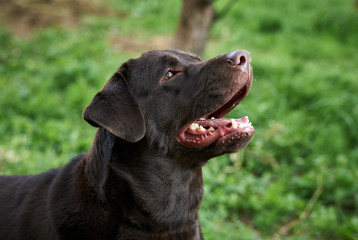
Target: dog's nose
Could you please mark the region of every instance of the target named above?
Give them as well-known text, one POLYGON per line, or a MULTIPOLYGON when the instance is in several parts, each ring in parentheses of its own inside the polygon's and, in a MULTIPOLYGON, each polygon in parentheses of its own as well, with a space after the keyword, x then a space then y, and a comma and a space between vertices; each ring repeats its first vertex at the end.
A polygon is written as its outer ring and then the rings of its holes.
POLYGON ((249 52, 245 50, 236 50, 238 51, 231 52, 227 54, 227 62, 235 67, 237 67, 245 71, 247 70, 251 62, 251 57, 249 52))

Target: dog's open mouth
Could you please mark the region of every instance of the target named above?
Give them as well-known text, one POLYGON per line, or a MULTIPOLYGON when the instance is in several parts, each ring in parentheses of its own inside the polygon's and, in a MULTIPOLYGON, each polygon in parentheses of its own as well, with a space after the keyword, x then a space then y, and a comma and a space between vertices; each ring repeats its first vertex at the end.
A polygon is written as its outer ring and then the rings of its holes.
POLYGON ((225 141, 230 142, 238 140, 244 136, 252 135, 254 131, 254 128, 249 120, 247 116, 237 119, 224 119, 223 117, 239 104, 239 103, 247 94, 249 90, 249 86, 245 86, 227 102, 214 112, 202 117, 187 125, 181 130, 177 136, 177 141, 183 146, 189 148, 199 148, 204 147, 216 142, 220 142, 225 143, 225 141))

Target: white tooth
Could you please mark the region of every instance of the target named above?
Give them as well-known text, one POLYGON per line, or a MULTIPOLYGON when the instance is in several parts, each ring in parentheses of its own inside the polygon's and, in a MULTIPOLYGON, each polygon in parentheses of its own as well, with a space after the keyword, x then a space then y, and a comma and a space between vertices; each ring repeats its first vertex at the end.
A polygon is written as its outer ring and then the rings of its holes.
POLYGON ((205 120, 205 118, 200 118, 200 120, 205 120))
POLYGON ((231 127, 232 128, 236 129, 237 127, 238 129, 238 123, 233 119, 231 119, 232 124, 231 127))
POLYGON ((215 119, 213 116, 211 119, 215 119))
POLYGON ((211 131, 215 131, 216 130, 212 127, 211 127, 207 130, 211 131))
POLYGON ((192 130, 195 130, 199 128, 199 125, 196 123, 192 123, 189 128, 192 130))
POLYGON ((246 123, 245 123, 240 126, 241 127, 243 128, 251 126, 253 124, 250 122, 246 123))
POLYGON ((197 130, 201 131, 205 131, 206 129, 202 126, 200 125, 199 129, 197 130))

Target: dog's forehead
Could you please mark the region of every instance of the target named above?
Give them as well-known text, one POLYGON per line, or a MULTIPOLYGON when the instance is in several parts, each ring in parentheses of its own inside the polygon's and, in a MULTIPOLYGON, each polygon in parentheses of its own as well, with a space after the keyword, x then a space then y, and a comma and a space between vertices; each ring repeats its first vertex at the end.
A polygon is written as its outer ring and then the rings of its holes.
POLYGON ((156 62, 163 65, 182 64, 184 65, 187 64, 199 62, 202 60, 197 56, 193 54, 189 53, 179 50, 153 50, 155 51, 150 51, 143 54, 137 59, 139 60, 156 62))

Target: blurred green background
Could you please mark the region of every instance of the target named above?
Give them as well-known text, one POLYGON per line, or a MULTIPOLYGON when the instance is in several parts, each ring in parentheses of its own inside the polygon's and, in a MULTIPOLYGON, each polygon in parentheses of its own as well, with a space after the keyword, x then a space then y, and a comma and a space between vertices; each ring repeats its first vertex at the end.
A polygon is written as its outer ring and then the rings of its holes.
MULTIPOLYGON (((212 27, 204 59, 238 49, 248 49, 251 53, 254 72, 254 81, 251 93, 228 117, 250 116, 256 130, 253 141, 241 152, 210 160, 204 168, 205 194, 199 214, 205 239, 358 239, 358 3, 353 0, 241 0, 232 2, 232 6, 212 27)), ((158 48, 170 48, 178 26, 181 4, 179 0, 125 0, 29 1, 25 0, 7 1, 1 0, 0 5, 0 150, 0 174, 33 174, 66 164, 70 158, 89 149, 96 129, 83 122, 81 112, 121 63, 147 50, 158 48)), ((219 13, 230 0, 214 0, 214 7, 219 13)))

